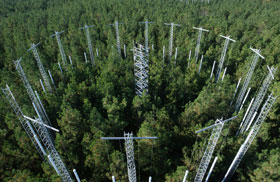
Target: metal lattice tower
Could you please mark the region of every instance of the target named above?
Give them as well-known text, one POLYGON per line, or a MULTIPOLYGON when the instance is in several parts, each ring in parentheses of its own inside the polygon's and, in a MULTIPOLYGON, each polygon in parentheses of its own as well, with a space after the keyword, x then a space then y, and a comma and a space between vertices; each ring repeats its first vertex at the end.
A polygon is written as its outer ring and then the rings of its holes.
POLYGON ((134 57, 134 71, 136 86, 136 94, 141 97, 145 91, 146 94, 147 92, 148 94, 148 59, 147 61, 145 50, 143 46, 139 44, 138 43, 138 47, 134 47, 133 51, 134 57))
POLYGON ((22 58, 18 59, 20 60, 14 61, 16 68, 16 69, 18 72, 24 85, 31 100, 36 106, 37 107, 41 117, 44 123, 49 125, 52 126, 52 125, 45 111, 44 110, 43 106, 35 95, 33 90, 24 72, 20 63, 21 59, 22 58))
POLYGON ((17 103, 8 85, 7 84, 5 89, 2 88, 2 91, 9 103, 12 108, 17 116, 22 126, 38 152, 43 159, 46 154, 45 150, 39 146, 41 146, 41 143, 39 142, 37 143, 34 136, 37 136, 30 123, 30 122, 23 117, 23 113, 21 109, 17 103))
POLYGON ((219 138, 225 122, 229 121, 236 118, 238 116, 234 116, 236 117, 233 117, 223 121, 218 119, 216 120, 215 124, 205 128, 195 132, 198 133, 208 129, 213 128, 211 135, 209 139, 208 144, 206 148, 203 156, 201 160, 198 168, 197 173, 194 180, 196 182, 202 182, 203 179, 210 161, 216 145, 219 138))
POLYGON ((206 172, 207 168, 209 164, 213 153, 216 145, 221 133, 224 123, 219 120, 218 120, 215 122, 220 124, 218 125, 216 125, 212 131, 210 138, 208 142, 208 144, 205 151, 198 168, 197 173, 194 180, 196 182, 202 182, 204 176, 206 172))
MULTIPOLYGON (((71 176, 70 175, 61 158, 60 157, 59 153, 56 150, 53 143, 52 142, 46 127, 41 125, 36 122, 34 122, 33 125, 35 128, 43 144, 48 152, 48 158, 50 162, 56 171, 59 176, 61 177, 63 182, 72 182, 71 176)), ((37 120, 41 122, 42 122, 42 118, 41 118, 39 113, 34 103, 33 102, 33 106, 37 114, 38 118, 37 120)))
POLYGON ((54 168, 60 177, 62 178, 63 182, 72 182, 72 180, 58 153, 55 148, 53 144, 48 131, 44 125, 38 123, 43 123, 38 111, 34 103, 33 104, 34 108, 36 112, 39 117, 39 122, 36 122, 32 123, 36 130, 37 134, 36 134, 31 125, 29 121, 25 119, 23 113, 17 103, 13 95, 8 86, 6 84, 6 88, 2 90, 21 123, 26 132, 34 145, 41 156, 45 156, 48 155, 48 158, 50 163, 54 168), (45 147, 45 150, 43 147, 37 136, 37 135, 38 134, 40 138, 42 142, 45 147))
POLYGON ((170 28, 170 32, 169 47, 169 62, 171 59, 172 55, 173 41, 173 34, 174 26, 180 26, 182 25, 172 23, 168 24, 169 23, 163 23, 166 25, 172 26, 170 28))
MULTIPOLYGON (((134 158, 134 153, 133 140, 136 139, 157 139, 157 137, 133 137, 133 134, 131 133, 124 133, 124 137, 101 137, 101 140, 125 140, 126 153, 127 159, 127 164, 128 172, 129 182, 135 182, 137 181, 136 174, 136 170, 134 158)), ((113 181, 116 179, 112 177, 113 181)))
POLYGON ((133 138, 132 140, 133 134, 131 133, 124 133, 125 140, 125 144, 127 160, 127 164, 128 174, 129 182, 135 182, 137 181, 136 176, 136 170, 134 156, 134 151, 133 138))
POLYGON ((29 52, 31 49, 36 60, 38 68, 39 68, 40 73, 42 77, 48 92, 52 92, 52 90, 47 74, 41 61, 37 50, 36 47, 41 43, 36 44, 35 46, 34 42, 32 45, 31 43, 31 48, 28 49, 29 52))
POLYGON ((239 95, 238 95, 235 107, 235 109, 236 113, 239 109, 241 105, 241 103, 244 97, 246 91, 248 87, 249 83, 251 79, 256 66, 259 58, 260 56, 263 60, 265 58, 261 55, 260 54, 260 50, 251 48, 249 49, 252 50, 255 54, 250 66, 249 70, 248 71, 242 87, 240 93, 239 91, 239 95))
POLYGON ((115 26, 116 37, 117 49, 118 52, 120 56, 121 54, 120 39, 119 33, 119 29, 118 25, 122 24, 124 23, 118 23, 118 21, 115 21, 114 24, 110 24, 110 26, 115 26))
POLYGON ((261 126, 268 114, 270 110, 276 99, 276 97, 274 97, 273 98, 272 93, 268 98, 263 106, 259 115, 257 119, 245 141, 241 146, 235 157, 230 166, 222 181, 222 182, 226 182, 229 181, 238 167, 242 159, 246 153, 251 144, 256 136, 261 126))
POLYGON ((149 55, 149 48, 148 43, 149 45, 148 36, 148 24, 152 23, 154 22, 148 22, 147 20, 144 22, 140 22, 140 24, 145 24, 145 48, 147 56, 149 55))
POLYGON ((210 31, 202 28, 203 27, 197 28, 198 27, 193 27, 193 29, 199 30, 198 36, 197 43, 195 51, 195 62, 199 61, 198 60, 199 52, 200 48, 200 44, 203 30, 204 32, 208 32, 210 31))
POLYGON ((96 64, 94 62, 94 56, 92 46, 90 35, 89 30, 89 28, 94 27, 94 25, 89 25, 91 26, 85 25, 85 26, 78 29, 85 29, 86 33, 87 40, 89 52, 90 53, 90 57, 92 65, 96 64))
POLYGON ((218 82, 220 75, 220 74, 222 70, 226 54, 228 47, 229 41, 237 42, 235 40, 231 39, 230 40, 230 36, 223 36, 221 35, 219 36, 226 39, 225 42, 222 53, 219 63, 218 68, 216 75, 215 81, 218 82))
POLYGON ((259 91, 250 109, 244 122, 242 123, 241 124, 241 128, 239 133, 243 133, 247 127, 247 126, 249 123, 254 114, 259 108, 267 92, 269 86, 271 82, 274 77, 272 76, 275 74, 276 70, 273 66, 270 73, 270 70, 262 84, 262 86, 259 91))
POLYGON ((51 35, 52 37, 56 36, 57 41, 59 48, 60 52, 63 62, 64 66, 66 64, 67 60, 66 61, 66 56, 61 42, 60 35, 60 33, 61 35, 64 31, 59 32, 55 31, 55 34, 51 35))

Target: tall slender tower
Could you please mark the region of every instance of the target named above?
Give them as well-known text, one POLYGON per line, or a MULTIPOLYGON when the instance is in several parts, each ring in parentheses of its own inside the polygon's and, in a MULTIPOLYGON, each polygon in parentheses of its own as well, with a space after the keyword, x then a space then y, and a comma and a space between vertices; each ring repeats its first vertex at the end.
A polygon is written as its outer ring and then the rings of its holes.
POLYGON ((231 36, 225 36, 221 35, 219 36, 226 39, 225 42, 222 53, 219 63, 218 68, 216 75, 215 81, 218 82, 220 75, 220 74, 222 70, 226 54, 228 47, 229 41, 237 42, 229 37, 231 36))
POLYGON ((140 22, 140 24, 145 24, 145 48, 147 56, 149 55, 149 48, 148 43, 149 45, 148 36, 148 24, 154 23, 152 22, 148 22, 147 20, 144 22, 140 22))
POLYGON ((62 45, 60 37, 60 33, 61 35, 64 31, 59 32, 55 31, 55 34, 51 35, 51 37, 54 37, 55 36, 57 40, 61 56, 62 60, 64 65, 66 65, 67 62, 66 57, 63 46, 62 45))
POLYGON ((95 63, 94 62, 94 56, 92 46, 90 35, 89 30, 89 28, 94 27, 94 25, 89 25, 91 26, 85 25, 84 27, 78 28, 80 29, 84 29, 86 31, 86 35, 87 39, 88 47, 90 55, 90 60, 91 58, 92 67, 95 63))
POLYGON ((37 65, 39 69, 41 75, 43 79, 45 85, 48 92, 52 92, 51 83, 50 85, 49 79, 42 63, 39 56, 38 52, 36 48, 40 43, 36 44, 35 46, 34 42, 32 45, 31 43, 31 48, 28 49, 28 51, 32 50, 33 53, 37 63, 37 65))
POLYGON ((171 61, 172 54, 173 42, 173 34, 174 26, 180 26, 182 25, 171 23, 163 23, 166 25, 170 26, 170 32, 169 47, 169 61, 171 61))
POLYGON ((203 30, 204 32, 208 32, 210 31, 202 28, 203 27, 197 28, 198 27, 193 27, 193 29, 195 29, 199 31, 198 33, 197 46, 196 44, 195 55, 195 61, 197 64, 199 54, 200 46, 200 44, 203 30))

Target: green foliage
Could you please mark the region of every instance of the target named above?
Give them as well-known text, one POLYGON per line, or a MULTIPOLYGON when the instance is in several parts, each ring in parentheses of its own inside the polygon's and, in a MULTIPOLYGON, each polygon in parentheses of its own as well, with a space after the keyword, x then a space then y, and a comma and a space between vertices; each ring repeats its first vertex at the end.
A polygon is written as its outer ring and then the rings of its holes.
MULTIPOLYGON (((229 106, 239 77, 244 78, 253 57, 249 47, 260 48, 266 60, 260 60, 249 85, 252 89, 247 101, 237 119, 226 124, 214 152, 219 158, 210 180, 220 181, 245 138, 234 136, 250 101, 255 96, 267 71, 266 65, 280 66, 279 59, 280 30, 279 15, 280 2, 271 0, 244 1, 212 0, 210 4, 197 2, 186 4, 178 0, 117 0, 65 0, 59 1, 47 0, 1 0, 0 5, 0 88, 8 84, 25 115, 35 115, 25 89, 12 62, 22 56, 22 66, 34 90, 38 91, 44 106, 53 125, 60 130, 55 139, 55 147, 61 155, 69 171, 75 168, 83 181, 110 181, 113 174, 117 181, 127 181, 126 159, 123 141, 101 141, 100 136, 123 136, 123 132, 131 132, 138 136, 157 136, 158 140, 140 140, 134 142, 137 175, 140 181, 148 181, 148 177, 152 176, 154 181, 182 181, 186 168, 190 171, 188 181, 193 180, 211 131, 206 131, 196 136, 195 131, 211 124, 218 118, 227 118, 236 114, 229 106), (154 45, 154 50, 150 49, 149 62, 149 92, 141 97, 135 95, 135 89, 132 42, 144 44, 144 26, 138 22, 147 20, 155 22, 149 25, 149 46, 154 45), (32 43, 41 43, 38 49, 44 68, 52 72, 56 88, 52 94, 43 92, 39 83, 40 75, 33 55, 26 51, 32 43), (238 42, 230 43, 224 66, 228 68, 224 80, 216 84, 209 78, 214 60, 219 61, 224 42, 220 35, 229 35, 238 42), (164 26, 167 21, 182 24, 174 29, 174 49, 178 46, 178 56, 176 62, 174 57, 168 62, 167 52, 163 63, 162 56, 163 45, 168 51, 169 26, 164 26), (89 53, 84 30, 78 30, 85 25, 95 25, 90 32, 95 58, 95 66, 85 62, 83 52, 89 53), (194 56, 197 37, 197 32, 193 26, 209 29, 210 33, 203 33, 199 57, 205 55, 201 71, 198 75, 199 64, 195 63, 194 56), (73 66, 68 62, 62 67, 63 75, 60 71, 57 62, 62 62, 56 39, 49 36, 56 31, 63 31, 61 38, 67 58, 71 55, 73 66), (116 50, 114 27, 107 26, 117 20, 124 23, 119 26, 122 51, 125 43, 128 57, 119 56, 116 50), (192 59, 188 61, 188 52, 192 50, 192 59), (100 53, 97 57, 96 50, 100 53)), ((42 161, 9 105, 5 97, 1 95, 0 108, 0 181, 62 181, 47 161, 42 161)), ((269 116, 236 172, 233 181, 280 181, 279 164, 279 138, 280 102, 278 98, 269 116)), ((280 92, 279 75, 278 71, 270 90, 277 96, 280 92)))

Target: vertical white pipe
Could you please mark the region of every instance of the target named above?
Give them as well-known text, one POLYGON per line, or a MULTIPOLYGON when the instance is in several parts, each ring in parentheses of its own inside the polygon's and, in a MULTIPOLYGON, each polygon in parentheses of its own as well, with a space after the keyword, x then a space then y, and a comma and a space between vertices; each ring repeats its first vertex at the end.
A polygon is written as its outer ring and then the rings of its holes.
POLYGON ((214 69, 215 67, 216 62, 215 60, 212 67, 211 75, 210 76, 210 80, 212 78, 214 69))
POLYGON ((187 169, 184 176, 183 182, 186 182, 187 177, 189 172, 187 169))
POLYGON ((205 182, 209 182, 208 181, 210 177, 214 167, 218 159, 218 157, 216 156, 213 162, 208 174, 206 179, 205 182))
POLYGON ((77 182, 80 182, 80 179, 76 170, 77 169, 73 169, 73 172, 76 178, 77 182))

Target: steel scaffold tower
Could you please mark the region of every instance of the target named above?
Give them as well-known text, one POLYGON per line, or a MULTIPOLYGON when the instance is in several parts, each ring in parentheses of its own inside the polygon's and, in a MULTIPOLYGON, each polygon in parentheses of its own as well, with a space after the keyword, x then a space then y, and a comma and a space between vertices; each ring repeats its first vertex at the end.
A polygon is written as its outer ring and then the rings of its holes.
POLYGON ((203 179, 210 161, 216 145, 222 131, 224 123, 231 120, 236 118, 238 116, 234 116, 236 117, 233 117, 223 121, 218 119, 216 120, 215 124, 200 130, 196 131, 196 133, 199 133, 208 129, 213 128, 211 135, 209 139, 208 144, 206 148, 203 156, 201 160, 198 168, 197 173, 194 180, 196 182, 202 182, 203 179))
POLYGON ((2 90, 10 104, 28 135, 35 146, 37 150, 40 154, 42 156, 47 156, 49 160, 50 163, 53 167, 57 173, 62 179, 63 182, 72 182, 70 175, 67 170, 58 153, 55 148, 49 135, 49 133, 46 128, 42 123, 43 123, 38 111, 34 103, 32 103, 35 110, 39 118, 40 119, 35 119, 38 121, 32 123, 38 134, 42 142, 45 147, 45 150, 43 147, 36 134, 28 120, 26 120, 24 116, 13 95, 8 86, 6 86, 6 89, 2 89, 2 90))
POLYGON ((226 39, 225 42, 222 53, 219 63, 218 68, 216 75, 215 82, 218 82, 220 75, 221 72, 223 67, 224 62, 228 47, 229 41, 237 42, 229 37, 231 36, 225 36, 221 35, 219 36, 226 39))
POLYGON ((28 49, 28 51, 32 50, 34 56, 37 63, 37 65, 39 69, 40 73, 42 77, 48 92, 52 92, 52 90, 47 74, 41 61, 37 50, 36 47, 41 43, 36 44, 36 46, 33 42, 31 45, 31 48, 28 49))
POLYGON ((115 26, 116 40, 117 50, 120 56, 121 56, 121 51, 120 42, 119 29, 118 25, 123 24, 124 23, 118 23, 118 21, 115 21, 114 24, 110 24, 110 26, 115 26))
POLYGON ((148 22, 147 20, 144 22, 140 22, 140 24, 145 24, 145 48, 147 56, 149 55, 149 50, 148 43, 149 45, 148 36, 148 24, 152 23, 154 22, 148 22))
POLYGON ((244 133, 244 132, 248 125, 255 112, 257 112, 266 94, 268 89, 271 82, 274 77, 272 76, 275 74, 276 70, 273 66, 271 69, 271 73, 270 70, 262 84, 262 86, 259 91, 249 111, 245 120, 241 124, 241 130, 240 128, 239 133, 244 133))
POLYGON ((90 37, 89 28, 94 27, 94 25, 89 25, 91 26, 85 25, 85 26, 78 29, 82 30, 80 29, 85 29, 86 33, 87 40, 89 52, 90 53, 90 57, 92 65, 93 67, 95 63, 94 62, 94 56, 93 52, 91 39, 90 37))
POLYGON ((230 166, 222 181, 222 182, 226 182, 229 181, 238 167, 242 159, 246 153, 251 144, 256 136, 261 126, 268 114, 270 110, 276 99, 276 97, 274 97, 271 93, 263 106, 259 115, 257 119, 245 141, 241 146, 235 157, 230 166))
POLYGON ((134 71, 136 86, 136 94, 141 97, 143 93, 143 92, 148 93, 148 71, 149 73, 148 66, 148 62, 144 47, 141 45, 139 43, 137 48, 136 45, 133 49, 134 59, 134 71))
POLYGON ((20 63, 21 59, 22 58, 18 59, 20 60, 14 61, 14 63, 23 83, 31 100, 36 106, 38 109, 39 114, 40 112, 40 116, 41 116, 44 123, 49 125, 52 126, 52 125, 47 115, 43 106, 36 95, 35 95, 33 90, 24 72, 20 63))
POLYGON ((137 181, 136 176, 136 170, 134 156, 134 152, 133 139, 130 137, 133 137, 133 134, 131 133, 124 133, 125 141, 126 154, 127 160, 127 166, 128 172, 129 182, 135 182, 137 181))
POLYGON ((66 61, 66 56, 62 45, 60 37, 60 33, 61 35, 64 31, 59 32, 55 31, 55 34, 51 35, 51 37, 57 36, 56 37, 60 52, 63 62, 64 65, 66 65, 67 61, 66 63, 67 59, 66 61))
POLYGON ((260 54, 261 51, 257 49, 250 48, 250 50, 252 50, 255 54, 250 66, 250 67, 247 74, 242 87, 241 90, 238 95, 235 107, 235 109, 236 113, 239 109, 241 105, 241 103, 244 97, 246 91, 248 87, 249 83, 251 79, 256 66, 259 58, 260 56, 263 60, 265 58, 261 55, 260 54))
POLYGON ((209 30, 205 29, 201 28, 203 27, 197 28, 198 27, 193 27, 193 29, 199 30, 198 36, 197 43, 195 51, 195 63, 197 63, 199 54, 200 46, 200 44, 203 30, 205 32, 209 32, 209 30))
POLYGON ((173 42, 173 34, 174 26, 180 26, 182 25, 172 23, 168 24, 169 23, 164 23, 165 25, 169 25, 170 27, 170 32, 169 47, 169 61, 171 61, 172 54, 173 42))

